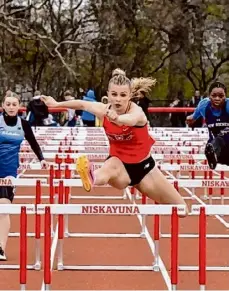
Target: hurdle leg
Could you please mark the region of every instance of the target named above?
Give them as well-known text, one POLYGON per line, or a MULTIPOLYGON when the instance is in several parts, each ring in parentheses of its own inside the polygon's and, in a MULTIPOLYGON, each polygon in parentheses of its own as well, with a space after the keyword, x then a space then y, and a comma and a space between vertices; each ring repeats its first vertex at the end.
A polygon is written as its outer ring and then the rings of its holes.
POLYGON ((58 242, 58 255, 57 270, 59 271, 64 270, 63 259, 63 239, 59 239, 58 242))
MULTIPOLYGON (((224 205, 224 197, 225 191, 224 193, 224 188, 222 188, 220 189, 221 201, 221 205, 224 205)), ((220 177, 222 181, 224 178, 224 171, 221 171, 220 177)), ((223 216, 222 214, 221 216, 223 216)))
POLYGON ((69 237, 69 231, 68 227, 69 217, 70 216, 66 215, 64 217, 64 237, 69 237))
MULTIPOLYGON (((192 189, 192 194, 191 195, 192 199, 196 199, 194 197, 196 193, 195 190, 194 186, 192 189)), ((195 171, 192 171, 191 173, 191 177, 194 181, 195 177, 195 171)), ((192 165, 196 164, 195 163, 194 159, 193 161, 192 159, 192 165)))
POLYGON ((20 282, 20 290, 26 290, 27 272, 27 216, 26 209, 24 206, 21 209, 20 222, 20 266, 19 270, 20 282))
POLYGON ((137 200, 141 199, 141 195, 140 195, 138 190, 136 188, 135 197, 136 201, 137 200))
MULTIPOLYGON (((62 270, 64 269, 63 262, 63 247, 64 229, 64 216, 63 214, 59 214, 58 219, 58 253, 57 266, 57 270, 62 270)), ((59 204, 63 204, 63 200, 64 190, 63 181, 60 181, 59 186, 59 204)))
MULTIPOLYGON (((69 237, 69 231, 68 227, 69 223, 69 215, 64 215, 64 237, 69 237)), ((69 204, 70 188, 71 187, 64 187, 64 196, 65 204, 69 204)))
POLYGON ((177 290, 178 278, 178 219, 177 208, 175 207, 173 207, 171 219, 171 283, 172 289, 173 291, 177 290))
POLYGON ((126 200, 128 196, 127 195, 126 190, 124 190, 123 193, 123 200, 126 200))
MULTIPOLYGON (((159 215, 155 215, 154 218, 154 235, 155 251, 155 257, 153 265, 153 270, 158 272, 160 270, 159 265, 159 245, 160 229, 160 220, 159 215)), ((157 204, 156 202, 155 204, 157 204)))
POLYGON ((137 192, 136 188, 132 187, 130 187, 130 191, 131 195, 130 201, 132 201, 133 203, 134 199, 133 196, 136 195, 136 190, 137 192))
MULTIPOLYGON (((204 199, 202 200, 208 200, 209 196, 208 198, 208 193, 207 188, 204 188, 204 194, 202 198, 204 199)), ((207 171, 204 171, 204 178, 206 181, 207 177, 207 171)))
POLYGON ((202 198, 204 199, 202 200, 208 200, 208 195, 207 188, 204 188, 204 194, 202 198))
POLYGON ((44 284, 45 290, 50 290, 51 278, 51 227, 50 229, 51 221, 50 209, 49 207, 45 207, 45 215, 44 220, 45 218, 44 227, 44 284))
MULTIPOLYGON (((146 215, 143 214, 142 217, 142 226, 140 236, 141 238, 145 238, 145 234, 146 222, 146 215)), ((142 204, 145 205, 146 203, 146 195, 142 193, 142 204)))
POLYGON ((51 218, 51 237, 54 237, 54 216, 52 213, 51 218))
MULTIPOLYGON (((41 253, 40 246, 41 228, 41 215, 36 213, 35 216, 35 264, 34 266, 35 270, 40 270, 41 268, 41 253)), ((40 181, 37 181, 36 188, 36 205, 41 204, 41 186, 40 181)))
MULTIPOLYGON (((54 169, 52 165, 51 164, 50 171, 50 186, 49 190, 50 192, 50 204, 54 204, 55 190, 53 183, 54 175, 54 169)), ((51 236, 54 237, 54 224, 53 222, 54 218, 53 214, 51 214, 51 236)))
POLYGON ((199 221, 199 282, 200 290, 205 290, 206 284, 206 219, 205 208, 203 207, 202 206, 200 210, 199 221))
MULTIPOLYGON (((69 235, 69 231, 68 227, 69 223, 69 218, 68 220, 69 216, 67 215, 65 215, 64 218, 64 237, 68 237, 69 235)), ((65 204, 69 204, 70 196, 70 191, 71 193, 70 189, 72 188, 68 187, 64 187, 64 202, 65 204)), ((70 170, 68 165, 66 165, 65 168, 64 173, 65 179, 71 179, 71 178, 73 174, 71 170, 70 170)))
POLYGON ((40 243, 40 239, 41 238, 35 240, 35 267, 34 265, 35 270, 40 270, 41 268, 41 254, 40 243))

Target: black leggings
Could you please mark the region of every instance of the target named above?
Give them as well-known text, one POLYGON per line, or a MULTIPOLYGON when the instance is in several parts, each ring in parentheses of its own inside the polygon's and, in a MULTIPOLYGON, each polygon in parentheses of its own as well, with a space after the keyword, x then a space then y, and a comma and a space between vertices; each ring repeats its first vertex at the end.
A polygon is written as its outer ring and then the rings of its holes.
POLYGON ((95 121, 83 120, 82 120, 84 125, 90 127, 95 127, 95 121))
POLYGON ((8 186, 1 186, 0 189, 0 199, 3 198, 5 198, 11 201, 11 204, 14 198, 15 190, 15 188, 14 187, 8 186))
MULTIPOLYGON (((130 164, 122 162, 128 174, 131 181, 129 185, 132 186, 139 184, 146 175, 155 167, 155 162, 151 155, 150 157, 138 163, 134 163, 130 164)), ((112 157, 113 156, 108 156, 107 160, 108 159, 112 157)))
POLYGON ((229 167, 229 143, 227 143, 228 136, 224 135, 226 136, 218 136, 209 142, 210 143, 212 144, 217 157, 218 163, 228 165, 229 167))

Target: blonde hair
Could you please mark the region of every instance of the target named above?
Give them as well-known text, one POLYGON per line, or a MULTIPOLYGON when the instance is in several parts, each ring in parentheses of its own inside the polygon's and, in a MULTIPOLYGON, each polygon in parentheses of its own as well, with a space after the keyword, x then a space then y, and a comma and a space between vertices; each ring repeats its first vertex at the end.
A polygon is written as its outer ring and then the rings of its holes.
POLYGON ((131 83, 130 79, 126 77, 126 73, 122 70, 118 68, 116 69, 112 72, 112 77, 109 82, 109 87, 108 85, 109 88, 110 84, 113 84, 123 86, 121 85, 126 85, 130 86, 131 83))
POLYGON ((133 98, 139 93, 144 93, 146 94, 150 92, 153 85, 154 87, 156 83, 156 79, 153 79, 149 77, 145 78, 141 77, 142 78, 135 78, 131 79, 131 86, 132 98, 133 98))
POLYGON ((119 75, 121 75, 126 76, 126 75, 125 71, 121 70, 123 69, 117 68, 113 70, 112 73, 112 77, 119 75))
POLYGON ((19 102, 20 104, 20 96, 10 90, 6 91, 6 92, 2 102, 4 103, 6 98, 11 97, 16 98, 19 102))

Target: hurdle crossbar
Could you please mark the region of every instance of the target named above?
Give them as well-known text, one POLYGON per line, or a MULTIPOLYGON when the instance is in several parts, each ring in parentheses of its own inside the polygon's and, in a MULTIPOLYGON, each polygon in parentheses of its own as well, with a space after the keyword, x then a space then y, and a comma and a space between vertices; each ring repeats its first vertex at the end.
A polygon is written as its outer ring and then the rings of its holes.
MULTIPOLYGON (((42 151, 47 152, 45 151, 52 152, 58 152, 71 150, 73 152, 87 152, 87 153, 92 151, 95 152, 103 152, 105 153, 109 151, 109 147, 108 143, 107 145, 98 144, 96 145, 70 145, 72 146, 64 145, 46 145, 42 146, 42 151)), ((194 151, 195 152, 199 151, 203 151, 203 148, 184 146, 173 147, 163 146, 155 146, 153 145, 151 149, 152 154, 153 153, 162 153, 167 151, 168 153, 175 152, 190 152, 194 151)), ((30 151, 30 150, 29 146, 24 146, 22 147, 21 148, 21 152, 26 151, 30 151)))
MULTIPOLYGON (((50 145, 50 146, 54 145, 63 146, 70 146, 96 146, 100 145, 104 146, 109 145, 109 141, 107 140, 91 140, 93 141, 87 140, 71 140, 71 141, 64 139, 66 140, 60 140, 50 139, 48 140, 40 140, 39 143, 42 146, 50 145)), ((153 146, 154 147, 152 148, 161 146, 160 147, 165 146, 163 147, 176 146, 198 147, 204 146, 206 142, 205 140, 201 141, 189 141, 185 140, 187 141, 156 141, 153 146)), ((23 141, 22 146, 23 147, 25 146, 29 148, 29 145, 27 141, 23 141)))
POLYGON ((186 210, 184 205, 160 205, 160 207, 157 205, 150 205, 116 204, 70 204, 41 204, 37 206, 37 214, 44 214, 45 208, 50 206, 50 213, 58 215, 64 214, 64 215, 68 214, 69 215, 73 214, 94 215, 134 215, 138 214, 151 215, 159 214, 157 215, 171 215, 173 207, 177 207, 178 215, 186 215, 186 210))
MULTIPOLYGON (((7 177, 5 178, 0 178, 0 186, 21 186, 25 187, 36 186, 38 180, 36 179, 29 179, 17 178, 11 177, 7 177)), ((39 179, 39 180, 42 186, 43 185, 47 184, 47 180, 46 178, 44 179, 39 179)))
MULTIPOLYGON (((155 160, 206 160, 206 158, 204 154, 154 154, 153 156, 155 160)), ((80 155, 81 157, 82 153, 55 153, 51 153, 45 152, 44 154, 44 158, 49 159, 55 159, 58 154, 58 157, 63 159, 68 157, 72 159, 77 159, 80 155)), ((108 157, 108 153, 91 153, 87 154, 86 154, 89 160, 104 160, 108 157)), ((20 158, 29 159, 37 158, 36 157, 34 153, 21 153, 19 154, 20 158)))
MULTIPOLYGON (((171 282, 172 290, 176 290, 178 282, 178 270, 184 269, 186 268, 178 265, 178 240, 179 226, 178 222, 179 220, 178 215, 184 213, 185 209, 184 205, 141 205, 131 204, 132 209, 138 208, 138 211, 130 211, 133 214, 139 214, 165 215, 167 214, 171 216, 171 282)), ((204 207, 200 205, 192 205, 192 215, 199 215, 199 267, 190 267, 194 270, 198 270, 199 274, 199 283, 201 290, 204 290, 206 285, 206 270, 215 270, 214 267, 210 267, 206 266, 206 215, 211 215, 212 213, 225 214, 229 214, 229 205, 219 206, 216 210, 210 205, 204 207)), ((42 205, 42 209, 38 204, 38 211, 47 213, 47 209, 49 209, 49 214, 54 213, 60 215, 66 214, 116 214, 123 215, 130 214, 129 211, 121 210, 123 208, 118 208, 120 211, 108 211, 108 205, 95 205, 99 208, 93 213, 94 205, 90 205, 92 208, 87 208, 89 206, 85 204, 87 210, 86 213, 83 210, 82 205, 42 205)), ((61 251, 59 252, 62 256, 58 258, 57 270, 131 270, 146 270, 155 271, 155 266, 127 266, 101 265, 89 266, 85 265, 71 266, 64 265, 63 260, 62 243, 63 235, 59 234, 57 239, 61 239, 61 251)), ((109 205, 112 207, 124 207, 124 205, 109 205)), ((218 270, 228 270, 228 267, 224 267, 218 268, 218 270)))
POLYGON ((34 214, 36 213, 35 208, 35 204, 9 204, 11 205, 4 204, 0 204, 0 214, 11 214, 9 215, 17 214, 21 214, 21 208, 24 207, 25 207, 26 211, 26 214, 34 214))
MULTIPOLYGON (((177 187, 180 188, 222 188, 229 187, 229 180, 223 180, 219 179, 215 180, 199 179, 166 179, 172 184, 176 183, 177 187)), ((17 178, 13 179, 9 178, 0 178, 0 186, 21 186, 25 187, 32 186, 36 186, 38 180, 39 181, 40 181, 42 187, 49 187, 49 184, 47 183, 47 179, 29 179, 17 178)), ((64 186, 69 187, 82 187, 82 181, 79 179, 53 179, 53 185, 55 186, 59 186, 60 182, 62 181, 64 186)), ((105 186, 98 186, 101 187, 112 187, 108 185, 103 185, 105 186)))
MULTIPOLYGON (((211 170, 209 166, 207 165, 194 165, 186 163, 176 164, 164 163, 159 165, 160 169, 163 171, 189 171, 187 172, 193 171, 197 172, 202 171, 209 171, 211 170)), ((42 170, 42 167, 40 163, 23 163, 19 166, 19 170, 42 170)), ((49 165, 54 167, 54 169, 58 169, 63 170, 67 167, 71 170, 75 170, 76 168, 75 164, 71 163, 66 163, 64 162, 60 164, 52 163, 49 165)), ((216 171, 229 171, 229 166, 218 164, 215 170, 216 171)), ((104 164, 101 162, 96 162, 92 164, 93 171, 94 170, 99 168, 104 164)))
MULTIPOLYGON (((80 215, 135 215, 139 214, 144 215, 172 215, 172 208, 177 208, 177 215, 186 215, 186 207, 183 205, 172 205, 166 204, 162 205, 154 204, 137 205, 129 204, 37 204, 37 214, 45 214, 45 207, 50 207, 50 213, 57 215, 63 214, 76 215, 82 214, 80 215)), ((206 205, 204 206, 196 204, 198 205, 192 205, 191 210, 189 214, 191 216, 196 216, 200 215, 200 211, 203 207, 205 210, 205 215, 229 215, 229 205, 206 205)), ((5 208, 0 206, 0 211, 5 208)), ((32 207, 28 206, 29 212, 32 207)), ((8 213, 7 212, 2 213, 8 213)))

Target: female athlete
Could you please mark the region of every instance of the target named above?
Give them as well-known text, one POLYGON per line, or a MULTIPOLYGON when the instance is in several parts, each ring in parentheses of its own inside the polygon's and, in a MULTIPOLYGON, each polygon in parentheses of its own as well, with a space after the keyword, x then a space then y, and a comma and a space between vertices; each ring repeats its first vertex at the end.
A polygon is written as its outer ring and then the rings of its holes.
MULTIPOLYGON (((82 156, 77 159, 77 170, 81 178, 84 187, 86 191, 91 191, 93 184, 98 186, 108 184, 118 189, 125 189, 127 186, 132 185, 150 198, 161 204, 175 204, 186 205, 182 197, 164 176, 155 164, 155 162, 151 155, 151 148, 154 143, 153 138, 149 135, 147 125, 147 119, 144 113, 140 107, 131 101, 132 93, 131 86, 131 82, 124 74, 117 74, 110 79, 108 89, 108 97, 109 103, 105 104, 98 102, 94 103, 78 100, 63 102, 56 102, 52 97, 44 96, 42 98, 46 105, 52 107, 64 107, 85 110, 94 114, 103 121, 103 125, 110 144, 110 149, 109 156, 106 160, 101 168, 92 173, 90 165, 86 156, 82 156)), ((156 80, 152 80, 153 85, 156 80)))
POLYGON ((198 105, 193 114, 187 117, 187 124, 192 125, 201 115, 205 120, 205 122, 208 128, 209 134, 209 139, 206 145, 205 150, 205 154, 210 168, 215 170, 217 163, 229 165, 229 153, 228 149, 229 143, 229 101, 226 97, 227 91, 225 85, 219 82, 214 82, 209 89, 209 97, 202 100, 198 105))
MULTIPOLYGON (((19 96, 14 93, 7 91, 7 93, 3 100, 2 106, 3 108, 3 113, 0 117, 0 178, 13 177, 17 177, 17 171, 19 164, 19 156, 20 146, 24 138, 28 141, 32 149, 38 158, 41 162, 42 167, 47 167, 48 165, 44 159, 40 148, 35 138, 32 130, 29 124, 26 120, 20 118, 18 114, 20 103, 19 96)), ((10 220, 9 215, 0 215, 0 260, 7 260, 5 253, 6 245, 8 237, 10 226, 10 220)), ((14 196, 14 187, 8 186, 0 186, 0 204, 8 204, 12 203, 14 196)))

